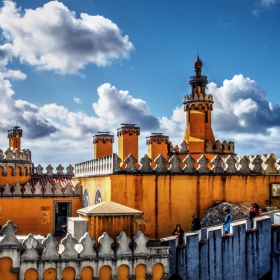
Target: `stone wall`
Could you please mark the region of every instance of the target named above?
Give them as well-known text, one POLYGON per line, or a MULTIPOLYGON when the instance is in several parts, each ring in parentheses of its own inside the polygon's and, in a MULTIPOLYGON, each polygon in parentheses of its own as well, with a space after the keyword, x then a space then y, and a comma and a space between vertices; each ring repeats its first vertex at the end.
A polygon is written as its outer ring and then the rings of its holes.
MULTIPOLYGON (((116 249, 112 250, 113 239, 105 232, 98 238, 98 242, 87 233, 78 241, 72 237, 69 232, 61 242, 64 248, 60 251, 58 242, 56 238, 50 234, 43 240, 41 245, 31 233, 22 243, 18 241, 15 235, 17 228, 10 220, 2 229, 2 233, 4 236, 0 238, 0 259, 7 257, 12 259, 12 266, 11 271, 19 274, 18 279, 23 280, 27 270, 33 269, 38 272, 38 279, 43 279, 43 275, 46 270, 53 267, 57 273, 57 279, 62 279, 62 273, 65 268, 70 267, 74 269, 75 273, 75 280, 81 279, 80 274, 81 270, 86 267, 92 268, 94 273, 94 279, 99 279, 99 271, 104 265, 110 267, 112 272, 112 279, 117 279, 118 269, 121 265, 125 265, 129 267, 130 274, 128 279, 135 279, 135 268, 140 264, 144 264, 146 268, 146 274, 149 279, 153 279, 153 268, 156 264, 160 264, 162 268, 162 278, 169 279, 169 247, 159 247, 147 248, 146 244, 148 239, 142 232, 138 232, 132 241, 123 231, 114 241, 117 245, 116 249), (133 241, 133 249, 128 245, 133 241), (98 246, 97 250, 93 249, 98 246)), ((1 277, 1 268, 0 270, 0 279, 1 277)))
MULTIPOLYGON (((255 219, 254 229, 247 230, 246 220, 231 223, 231 229, 230 234, 224 234, 222 225, 205 229, 197 232, 185 234, 185 242, 186 246, 182 248, 177 248, 177 240, 175 236, 161 239, 162 244, 170 247, 170 275, 178 274, 184 279, 198 279, 202 280, 207 279, 220 279, 257 280, 266 275, 272 273, 272 279, 280 279, 280 272, 279 268, 280 260, 280 224, 271 224, 271 220, 269 216, 263 216, 255 219)), ((280 217, 279 213, 274 215, 280 217)))

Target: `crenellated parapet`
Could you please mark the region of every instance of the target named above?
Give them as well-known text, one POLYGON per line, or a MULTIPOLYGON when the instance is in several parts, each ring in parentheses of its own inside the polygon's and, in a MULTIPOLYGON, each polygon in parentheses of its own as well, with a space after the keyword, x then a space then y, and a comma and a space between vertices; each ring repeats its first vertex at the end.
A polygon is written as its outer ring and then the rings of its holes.
POLYGON ((16 148, 17 149, 13 149, 9 148, 4 152, 0 148, 0 160, 1 162, 10 161, 22 161, 31 162, 31 151, 28 149, 24 149, 20 150, 16 148))
POLYGON ((17 183, 13 185, 8 184, 7 182, 4 186, 0 186, 0 198, 13 197, 20 197, 24 198, 37 197, 81 197, 81 188, 79 184, 75 186, 70 178, 66 176, 60 176, 58 177, 54 177, 52 178, 48 177, 32 178, 27 182, 23 184, 17 183))
POLYGON ((205 107, 207 104, 209 110, 213 111, 213 105, 214 101, 213 100, 213 96, 210 94, 203 94, 205 95, 199 94, 199 95, 195 93, 196 94, 185 95, 183 105, 184 103, 184 110, 186 111, 190 111, 188 110, 193 109, 198 110, 199 106, 200 105, 201 105, 201 109, 206 109, 205 107))
POLYGON ((234 279, 245 280, 250 279, 255 280, 267 278, 264 276, 271 273, 273 279, 280 279, 279 262, 279 255, 275 254, 274 259, 271 257, 274 252, 280 252, 280 246, 279 240, 280 234, 279 213, 275 213, 273 219, 266 215, 256 218, 252 229, 248 227, 245 219, 232 222, 230 228, 230 233, 226 235, 222 224, 217 226, 205 228, 199 231, 185 233, 185 246, 178 246, 178 241, 177 236, 172 236, 161 239, 161 244, 170 247, 170 275, 179 275, 183 280, 192 279, 225 279, 229 278, 234 279), (181 265, 177 266, 178 262, 181 265))
POLYGON ((7 169, 10 168, 12 169, 11 175, 13 176, 20 175, 20 176, 25 175, 27 176, 32 174, 33 172, 33 163, 31 163, 20 161, 9 161, 3 162, 5 161, 0 161, 0 169, 2 166, 2 176, 6 176, 8 173, 7 174, 7 169), (19 175, 17 171, 17 170, 19 167, 19 175))
POLYGON ((5 257, 11 257, 13 264, 12 270, 18 272, 18 279, 26 279, 25 274, 27 270, 33 268, 38 272, 38 279, 43 279, 43 275, 46 269, 51 267, 57 270, 57 279, 62 279, 62 268, 71 267, 76 271, 76 279, 80 279, 83 267, 92 267, 94 279, 99 279, 100 270, 104 265, 104 260, 111 269, 111 275, 117 279, 119 266, 124 265, 128 266, 130 272, 129 279, 133 279, 137 278, 136 266, 145 264, 146 274, 152 274, 154 265, 160 265, 162 277, 168 279, 169 273, 169 260, 170 256, 168 247, 158 247, 148 248, 146 245, 148 239, 142 232, 138 232, 132 240, 123 232, 115 239, 116 248, 112 250, 113 239, 105 232, 98 238, 97 241, 86 232, 80 240, 76 240, 69 232, 59 245, 57 239, 50 233, 44 240, 38 240, 31 234, 25 239, 20 242, 15 234, 17 227, 9 220, 6 225, 3 226, 2 231, 3 237, 0 237, 0 258, 5 257), (98 247, 97 251, 94 248, 98 247))
POLYGON ((39 164, 38 166, 34 168, 34 175, 42 176, 45 175, 49 176, 60 175, 70 176, 74 176, 74 169, 72 165, 71 164, 67 167, 66 168, 66 172, 63 172, 63 171, 65 168, 60 164, 55 168, 56 172, 53 172, 54 168, 50 164, 46 167, 46 171, 45 173, 43 172, 44 168, 39 164))
POLYGON ((140 167, 137 167, 137 161, 131 153, 125 160, 125 165, 122 169, 120 166, 121 161, 115 153, 111 156, 78 164, 75 165, 76 177, 92 176, 96 176, 121 173, 146 174, 197 174, 220 174, 227 175, 238 174, 242 175, 247 174, 253 175, 256 174, 279 174, 279 169, 276 163, 276 158, 274 154, 249 156, 243 156, 239 158, 233 155, 229 155, 225 158, 218 154, 212 159, 210 161, 207 154, 201 156, 196 161, 189 153, 182 161, 176 153, 167 161, 161 154, 153 160, 146 155, 140 159, 140 167), (155 163, 155 167, 152 168, 152 163, 155 163), (184 165, 182 168, 182 162, 184 165))
POLYGON ((206 144, 205 151, 207 153, 225 154, 234 154, 234 142, 232 141, 227 142, 225 139, 222 143, 218 140, 215 141, 215 143, 213 143, 209 140, 204 144, 206 144))

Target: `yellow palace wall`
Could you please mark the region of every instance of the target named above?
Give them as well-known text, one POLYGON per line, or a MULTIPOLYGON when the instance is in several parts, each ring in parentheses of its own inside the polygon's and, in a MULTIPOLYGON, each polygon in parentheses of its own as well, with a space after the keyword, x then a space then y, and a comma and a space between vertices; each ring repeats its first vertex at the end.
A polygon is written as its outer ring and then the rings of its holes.
MULTIPOLYGON (((196 211, 201 219, 205 212, 214 205, 221 202, 238 203, 255 201, 263 207, 266 206, 265 201, 270 198, 270 193, 269 188, 271 183, 280 183, 280 175, 229 175, 225 176, 219 175, 128 175, 116 174, 108 176, 86 178, 80 178, 83 188, 87 187, 90 199, 90 204, 94 204, 95 191, 98 189, 102 192, 102 201, 110 200, 144 212, 144 219, 146 228, 145 235, 152 237, 159 238, 169 236, 177 223, 180 223, 185 231, 190 230, 192 219, 191 214, 196 211)), ((274 199, 274 205, 280 207, 280 200, 274 199)))
POLYGON ((9 197, 1 198, 0 196, 0 223, 2 226, 6 224, 9 219, 18 227, 17 235, 23 235, 31 233, 34 234, 39 234, 45 236, 49 233, 53 233, 54 227, 54 202, 72 202, 72 213, 70 213, 70 216, 77 216, 77 210, 81 208, 81 202, 79 198, 66 197, 52 198, 40 198, 36 197, 24 198, 15 198, 9 197), (46 212, 42 213, 42 207, 47 208, 50 216, 49 221, 46 225, 41 223, 44 218, 43 216, 46 212))

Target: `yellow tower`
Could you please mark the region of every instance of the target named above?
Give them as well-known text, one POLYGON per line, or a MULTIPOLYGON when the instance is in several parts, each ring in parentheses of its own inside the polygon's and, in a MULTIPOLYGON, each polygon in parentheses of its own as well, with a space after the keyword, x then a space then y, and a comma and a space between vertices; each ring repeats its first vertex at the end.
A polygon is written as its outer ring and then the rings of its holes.
POLYGON ((118 142, 118 156, 121 158, 123 167, 125 165, 124 160, 130 154, 132 154, 134 158, 136 158, 138 162, 138 137, 140 134, 140 127, 136 127, 136 124, 120 124, 123 126, 117 130, 118 142))
POLYGON ((9 148, 12 150, 16 149, 20 150, 21 148, 21 144, 22 130, 19 126, 15 126, 13 129, 9 130, 8 129, 8 133, 7 137, 9 138, 9 148))
POLYGON ((213 145, 215 142, 215 140, 211 125, 211 113, 212 109, 213 99, 212 95, 205 93, 205 88, 208 82, 207 80, 207 76, 201 76, 202 66, 202 62, 199 58, 198 55, 194 65, 196 75, 190 77, 189 83, 192 87, 192 91, 190 95, 186 95, 184 99, 184 109, 186 113, 186 129, 185 134, 183 139, 188 145, 189 153, 205 153, 206 142, 210 141, 213 145))
POLYGON ((113 150, 114 136, 109 134, 109 132, 96 132, 99 134, 97 134, 93 137, 94 151, 94 159, 95 159, 107 156, 112 154, 113 152, 113 150))

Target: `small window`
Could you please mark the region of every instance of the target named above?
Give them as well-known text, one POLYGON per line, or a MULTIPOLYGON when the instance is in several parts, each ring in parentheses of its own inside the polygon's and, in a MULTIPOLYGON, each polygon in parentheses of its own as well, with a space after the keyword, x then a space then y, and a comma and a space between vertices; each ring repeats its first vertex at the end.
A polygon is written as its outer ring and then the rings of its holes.
POLYGON ((205 111, 205 123, 208 123, 208 111, 205 111))

